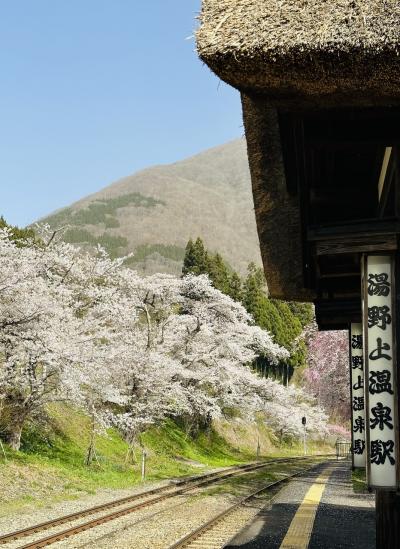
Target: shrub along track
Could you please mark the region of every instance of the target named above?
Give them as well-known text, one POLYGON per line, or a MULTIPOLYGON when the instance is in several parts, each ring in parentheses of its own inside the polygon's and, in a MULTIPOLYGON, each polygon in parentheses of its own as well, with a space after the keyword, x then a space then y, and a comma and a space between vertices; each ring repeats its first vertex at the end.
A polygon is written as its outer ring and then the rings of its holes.
POLYGON ((231 467, 223 470, 174 482, 172 486, 168 485, 146 491, 77 512, 6 534, 0 536, 0 544, 5 544, 26 537, 32 536, 65 524, 70 523, 91 515, 95 515, 113 508, 123 508, 92 518, 89 522, 80 523, 65 530, 58 531, 44 538, 38 539, 20 547, 20 549, 37 549, 62 540, 118 518, 124 516, 172 497, 184 494, 189 491, 204 487, 227 479, 263 468, 271 464, 287 463, 304 460, 303 456, 293 458, 281 458, 260 462, 231 467), (137 501, 134 505, 122 506, 137 501))

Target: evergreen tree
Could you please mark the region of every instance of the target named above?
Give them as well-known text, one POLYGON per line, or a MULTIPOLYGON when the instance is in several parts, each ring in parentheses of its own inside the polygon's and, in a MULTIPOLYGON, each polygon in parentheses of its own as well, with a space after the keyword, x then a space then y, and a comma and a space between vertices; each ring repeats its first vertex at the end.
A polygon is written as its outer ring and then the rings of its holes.
POLYGON ((277 367, 271 367, 261 359, 258 364, 263 373, 282 380, 287 383, 293 374, 294 370, 304 366, 306 357, 306 351, 304 343, 299 343, 293 351, 293 344, 296 338, 301 334, 303 327, 302 321, 308 323, 308 318, 312 319, 312 308, 307 304, 295 304, 302 315, 300 320, 293 313, 289 304, 281 300, 270 300, 266 294, 266 283, 262 269, 258 268, 251 263, 248 268, 248 274, 244 282, 243 296, 242 300, 245 307, 252 315, 256 324, 272 333, 276 342, 291 351, 291 358, 277 367))
POLYGON ((271 300, 271 302, 277 311, 282 321, 284 328, 284 330, 281 335, 281 340, 283 345, 287 348, 290 346, 294 339, 300 335, 302 331, 302 326, 300 320, 293 315, 288 305, 285 301, 279 300, 271 300))
POLYGON ((236 301, 241 302, 243 298, 242 286, 242 282, 240 277, 239 276, 236 271, 234 271, 231 276, 229 282, 229 290, 228 295, 233 299, 236 301))
POLYGON ((313 305, 309 303, 293 302, 286 302, 292 314, 298 318, 303 328, 311 323, 314 317, 314 312, 313 305))
POLYGON ((33 229, 29 228, 24 228, 22 229, 16 226, 9 225, 6 221, 3 216, 0 216, 0 229, 7 228, 11 230, 11 239, 17 243, 17 246, 24 246, 29 241, 35 238, 35 233, 33 229))
POLYGON ((218 289, 225 294, 229 295, 230 285, 230 280, 229 271, 227 266, 219 253, 215 254, 216 255, 209 256, 207 272, 214 287, 218 289))
POLYGON ((182 273, 184 275, 188 274, 193 272, 193 268, 196 266, 195 261, 194 245, 192 239, 190 238, 186 246, 185 250, 185 254, 183 262, 182 273))
POLYGON ((235 300, 241 302, 254 319, 255 324, 268 331, 274 336, 275 342, 291 351, 291 357, 277 366, 269 363, 267 359, 259 357, 254 367, 263 375, 279 379, 287 384, 295 371, 305 367, 306 349, 304 342, 296 342, 304 327, 311 322, 313 315, 312 306, 308 304, 287 302, 280 300, 269 299, 267 293, 267 285, 263 270, 253 263, 249 264, 246 278, 242 281, 238 274, 230 269, 219 253, 213 254, 208 253, 201 239, 197 238, 195 243, 191 240, 187 243, 183 269, 183 274, 192 273, 197 275, 207 273, 215 287, 235 300))
POLYGON ((184 259, 183 262, 182 274, 185 275, 191 273, 197 275, 208 273, 209 267, 209 259, 208 254, 204 246, 202 239, 198 237, 194 243, 193 243, 192 239, 189 240, 186 246, 184 259))
POLYGON ((261 318, 262 312, 262 304, 261 306, 262 299, 265 294, 264 290, 265 284, 264 274, 259 267, 258 269, 254 263, 250 263, 248 267, 248 273, 243 285, 243 304, 247 310, 253 317, 256 323, 258 324, 261 318))
POLYGON ((199 236, 195 242, 193 248, 194 252, 195 264, 198 272, 194 272, 194 274, 204 274, 208 273, 209 265, 209 260, 208 253, 201 238, 199 236))

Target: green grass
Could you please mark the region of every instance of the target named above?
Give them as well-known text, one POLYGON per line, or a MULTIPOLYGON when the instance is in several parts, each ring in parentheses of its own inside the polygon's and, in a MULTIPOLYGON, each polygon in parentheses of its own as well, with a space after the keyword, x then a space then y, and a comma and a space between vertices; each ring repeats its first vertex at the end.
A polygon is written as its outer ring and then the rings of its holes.
POLYGON ((243 494, 247 487, 259 483, 260 487, 264 484, 268 484, 281 479, 289 475, 302 471, 315 465, 321 462, 321 458, 315 457, 310 457, 300 463, 270 463, 267 467, 247 474, 242 476, 234 476, 220 483, 211 486, 206 490, 201 492, 201 496, 230 493, 237 496, 243 494))
MULTIPOLYGON (((97 461, 90 466, 85 466, 85 458, 90 437, 90 420, 84 414, 68 406, 58 404, 49 408, 47 421, 40 424, 31 424, 23 431, 21 451, 13 452, 6 446, 6 462, 0 457, 0 515, 19 512, 35 507, 47 505, 52 502, 79 497, 83 494, 93 493, 103 488, 128 488, 141 483, 140 465, 141 459, 141 446, 135 448, 136 459, 127 459, 128 445, 117 431, 112 429, 96 438, 97 461)), ((161 426, 151 428, 141 436, 141 442, 147 453, 147 480, 151 481, 201 473, 211 467, 227 466, 254 460, 256 448, 252 451, 242 451, 230 444, 213 429, 201 432, 196 437, 188 436, 182 427, 169 419, 161 426)), ((269 457, 287 455, 301 455, 301 445, 284 445, 280 448, 270 446, 269 457)), ((259 429, 260 436, 269 437, 269 432, 259 429)), ((245 433, 240 433, 239 441, 243 442, 245 433)))
MULTIPOLYGON (((141 482, 140 470, 141 448, 135 448, 136 460, 126 461, 128 445, 114 429, 96 437, 96 448, 98 460, 88 467, 84 464, 90 433, 90 421, 85 415, 66 406, 56 405, 49 410, 49 419, 45 425, 32 425, 23 431, 21 451, 15 452, 6 447, 6 463, 0 456, 0 484, 2 488, 0 495, 1 514, 11 513, 65 499, 75 498, 85 493, 90 494, 102 488, 128 488, 141 482)), ((156 480, 187 475, 199 474, 208 467, 225 466, 254 459, 254 455, 242 453, 228 445, 224 439, 211 430, 208 434, 201 434, 195 438, 187 437, 182 429, 169 419, 163 426, 148 430, 142 437, 142 442, 147 452, 147 480, 156 480), (204 469, 195 465, 203 464, 204 469)))
MULTIPOLYGON (((126 465, 125 460, 128 447, 116 430, 111 429, 104 435, 96 437, 96 448, 99 461, 88 468, 84 463, 90 434, 88 417, 66 406, 53 406, 49 415, 49 422, 45 425, 32 425, 23 431, 21 451, 13 452, 8 448, 6 452, 10 464, 16 464, 42 468, 44 473, 59 476, 68 487, 73 490, 92 492, 97 488, 106 486, 118 488, 136 482, 139 476, 132 466, 126 465)), ((34 476, 32 482, 36 482, 34 476)))
POLYGON ((252 460, 256 459, 253 453, 242 452, 231 446, 219 435, 215 431, 211 429, 207 432, 202 432, 195 437, 188 437, 182 429, 170 419, 160 427, 149 430, 142 436, 142 440, 145 446, 155 453, 158 457, 163 456, 168 459, 172 457, 195 461, 208 466, 218 467, 252 460))
MULTIPOLYGON (((290 443, 285 442, 275 448, 268 456, 275 457, 285 457, 304 456, 304 450, 302 442, 296 442, 294 441, 290 443)), ((307 445, 307 456, 312 456, 318 454, 332 454, 333 456, 334 450, 331 445, 320 442, 314 441, 316 442, 309 442, 307 445)))
POLYGON ((366 471, 365 469, 357 468, 352 471, 352 477, 353 491, 357 493, 364 493, 368 491, 368 489, 366 479, 366 471))

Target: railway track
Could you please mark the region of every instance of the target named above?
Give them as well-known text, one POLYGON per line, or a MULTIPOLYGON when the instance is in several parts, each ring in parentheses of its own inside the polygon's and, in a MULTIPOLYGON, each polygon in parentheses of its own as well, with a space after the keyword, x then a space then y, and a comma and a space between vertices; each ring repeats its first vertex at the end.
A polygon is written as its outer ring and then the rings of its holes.
POLYGON ((168 549, 221 549, 236 535, 245 527, 247 523, 256 516, 258 510, 251 506, 252 501, 265 492, 270 491, 279 487, 293 478, 313 469, 315 465, 304 470, 294 473, 274 482, 271 482, 260 488, 243 498, 238 502, 218 514, 171 545, 168 549))
POLYGON ((305 458, 296 458, 281 458, 250 464, 242 465, 196 477, 180 480, 173 484, 149 490, 74 513, 67 515, 0 536, 0 544, 5 545, 16 540, 33 536, 63 525, 74 522, 91 515, 95 515, 111 509, 116 509, 110 513, 102 514, 86 522, 77 524, 67 529, 55 532, 47 536, 28 543, 18 549, 36 549, 44 547, 100 525, 165 500, 208 485, 217 482, 263 468, 271 464, 299 461, 305 458))
POLYGON ((127 504, 155 494, 160 494, 172 490, 174 486, 187 485, 200 481, 218 478, 226 472, 246 471, 248 467, 258 466, 261 464, 247 464, 241 466, 233 467, 219 471, 186 479, 182 479, 168 485, 157 488, 144 491, 124 498, 120 498, 101 505, 96 506, 74 513, 70 514, 51 520, 44 522, 10 533, 4 535, 0 535, 0 544, 4 544, 10 541, 43 531, 93 514, 127 504))
POLYGON ((271 464, 301 461, 304 457, 280 458, 257 463, 242 465, 203 475, 177 481, 173 484, 149 490, 127 497, 123 498, 67 515, 0 536, 0 545, 20 539, 36 535, 68 523, 72 523, 88 516, 96 514, 118 507, 115 511, 93 518, 87 522, 77 524, 65 530, 59 531, 21 546, 17 549, 35 549, 49 545, 113 520, 165 500, 208 485, 214 483, 263 468, 271 464), (127 505, 134 502, 138 502, 133 505, 127 505), (124 504, 129 506, 121 508, 124 504))

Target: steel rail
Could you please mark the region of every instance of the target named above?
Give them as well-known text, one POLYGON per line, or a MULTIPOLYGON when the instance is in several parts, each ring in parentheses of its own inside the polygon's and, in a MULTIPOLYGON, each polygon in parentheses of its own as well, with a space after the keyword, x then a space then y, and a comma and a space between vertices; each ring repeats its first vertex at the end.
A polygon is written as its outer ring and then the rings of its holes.
POLYGON ((67 515, 7 534, 0 536, 0 543, 4 544, 17 539, 30 536, 63 524, 77 520, 86 516, 156 494, 163 494, 134 505, 94 519, 30 543, 18 549, 35 549, 49 545, 56 542, 110 521, 172 497, 183 494, 191 490, 238 475, 253 471, 267 466, 271 464, 304 460, 310 457, 277 458, 259 463, 242 465, 203 475, 177 481, 175 485, 184 487, 176 489, 170 485, 157 488, 146 491, 67 515))
POLYGON ((251 468, 261 464, 244 464, 227 468, 223 470, 178 480, 167 485, 145 491, 122 498, 121 498, 80 511, 34 525, 8 534, 0 535, 0 544, 4 544, 22 537, 26 537, 44 530, 73 521, 98 512, 120 506, 145 497, 171 490, 176 486, 191 484, 203 480, 217 478, 224 475, 224 473, 246 471, 251 468))
MULTIPOLYGON (((189 547, 192 542, 197 542, 202 535, 208 532, 236 510, 255 497, 265 491, 270 490, 289 481, 295 477, 305 473, 316 467, 318 465, 314 465, 311 467, 287 476, 284 478, 270 483, 241 499, 241 500, 220 513, 209 520, 196 529, 186 535, 173 544, 167 549, 183 549, 189 547)), ((237 531, 233 534, 236 535, 237 531)))
POLYGON ((80 533, 134 512, 157 503, 176 496, 181 495, 187 492, 228 478, 237 475, 244 474, 268 466, 271 462, 260 464, 234 471, 195 483, 190 485, 153 498, 109 514, 100 516, 85 523, 77 525, 66 530, 61 531, 42 539, 23 545, 18 549, 38 549, 80 533))

